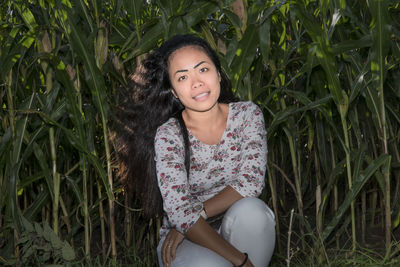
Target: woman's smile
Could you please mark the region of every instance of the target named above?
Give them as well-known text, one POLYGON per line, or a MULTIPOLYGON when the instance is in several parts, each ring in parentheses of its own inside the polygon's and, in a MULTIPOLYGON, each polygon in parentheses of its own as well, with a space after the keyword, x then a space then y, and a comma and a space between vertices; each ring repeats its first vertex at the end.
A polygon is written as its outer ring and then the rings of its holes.
POLYGON ((201 48, 194 46, 186 46, 175 51, 170 57, 168 63, 169 76, 172 87, 172 92, 180 101, 184 105, 187 112, 204 112, 209 110, 216 106, 220 93, 220 75, 211 59, 208 56, 201 48))
POLYGON ((201 93, 193 97, 196 101, 203 101, 207 100, 210 93, 208 90, 207 92, 201 93))

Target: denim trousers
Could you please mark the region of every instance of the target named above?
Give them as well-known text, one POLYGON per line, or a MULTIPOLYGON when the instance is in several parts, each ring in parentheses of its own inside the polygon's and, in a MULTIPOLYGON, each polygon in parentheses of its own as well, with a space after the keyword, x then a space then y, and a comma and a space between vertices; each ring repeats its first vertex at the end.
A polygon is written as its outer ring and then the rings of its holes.
MULTIPOLYGON (((223 218, 221 226, 217 230, 221 236, 240 251, 248 253, 249 258, 255 267, 267 267, 273 253, 275 245, 275 217, 271 209, 261 200, 257 198, 251 197, 249 198, 244 198, 238 201, 228 209, 223 218)), ((216 253, 206 248, 196 244, 185 238, 178 247, 176 253, 176 258, 169 267, 232 267, 232 263, 216 253)), ((164 267, 161 257, 161 249, 164 239, 161 239, 157 247, 157 251, 160 267, 164 267)))

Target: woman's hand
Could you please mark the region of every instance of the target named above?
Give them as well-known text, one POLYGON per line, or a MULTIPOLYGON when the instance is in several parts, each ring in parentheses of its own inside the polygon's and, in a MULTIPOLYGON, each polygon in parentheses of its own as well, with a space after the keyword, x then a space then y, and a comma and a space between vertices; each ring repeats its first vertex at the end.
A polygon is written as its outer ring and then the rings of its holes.
POLYGON ((179 232, 175 229, 171 229, 168 233, 163 243, 161 252, 162 254, 162 259, 165 266, 168 267, 175 258, 176 256, 176 250, 179 245, 183 240, 185 236, 179 232))

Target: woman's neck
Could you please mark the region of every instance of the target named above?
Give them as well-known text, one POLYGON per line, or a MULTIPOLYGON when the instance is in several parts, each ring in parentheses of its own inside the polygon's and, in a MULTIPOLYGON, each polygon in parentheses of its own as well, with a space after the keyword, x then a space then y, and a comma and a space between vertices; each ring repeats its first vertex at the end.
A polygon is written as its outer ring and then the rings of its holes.
POLYGON ((220 128, 221 124, 225 125, 227 117, 228 105, 224 104, 216 103, 210 110, 203 112, 198 112, 185 109, 182 115, 186 125, 188 129, 209 128, 213 128, 215 127, 220 128))

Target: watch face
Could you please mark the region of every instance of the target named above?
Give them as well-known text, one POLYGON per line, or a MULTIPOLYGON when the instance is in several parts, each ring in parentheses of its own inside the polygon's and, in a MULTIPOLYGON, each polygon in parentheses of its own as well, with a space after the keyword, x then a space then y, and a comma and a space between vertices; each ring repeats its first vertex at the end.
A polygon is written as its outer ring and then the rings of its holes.
POLYGON ((194 205, 194 209, 198 211, 202 210, 202 208, 203 208, 201 204, 199 204, 195 206, 194 205))

